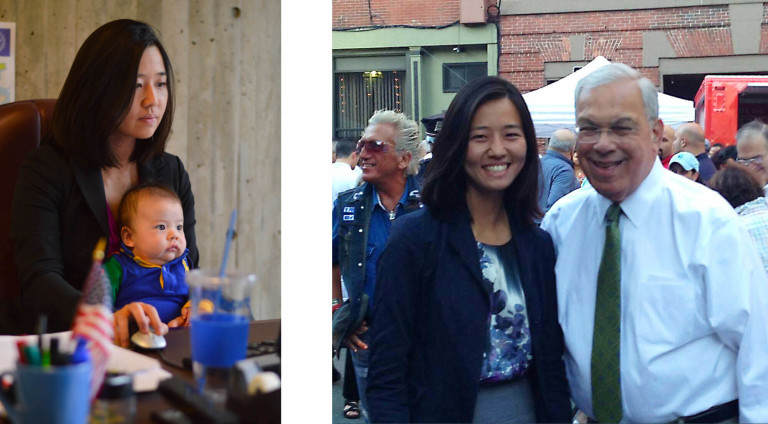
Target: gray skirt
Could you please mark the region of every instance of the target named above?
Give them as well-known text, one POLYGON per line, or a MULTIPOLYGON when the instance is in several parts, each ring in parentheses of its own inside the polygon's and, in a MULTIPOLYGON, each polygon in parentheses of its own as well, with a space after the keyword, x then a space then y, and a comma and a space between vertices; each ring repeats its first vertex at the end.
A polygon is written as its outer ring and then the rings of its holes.
POLYGON ((497 423, 501 424, 512 423, 536 423, 534 405, 529 380, 525 376, 510 382, 480 387, 474 412, 473 423, 497 423))

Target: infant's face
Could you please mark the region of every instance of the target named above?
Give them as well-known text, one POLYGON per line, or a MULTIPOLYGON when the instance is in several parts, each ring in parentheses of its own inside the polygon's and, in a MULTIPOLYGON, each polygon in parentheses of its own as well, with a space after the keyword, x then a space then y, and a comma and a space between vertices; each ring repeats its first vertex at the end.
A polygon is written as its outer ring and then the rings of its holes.
POLYGON ((182 207, 178 202, 168 199, 141 197, 138 202, 136 215, 131 223, 131 237, 124 237, 125 244, 132 249, 134 255, 156 265, 162 265, 182 255, 186 248, 186 241, 183 229, 184 218, 182 207))

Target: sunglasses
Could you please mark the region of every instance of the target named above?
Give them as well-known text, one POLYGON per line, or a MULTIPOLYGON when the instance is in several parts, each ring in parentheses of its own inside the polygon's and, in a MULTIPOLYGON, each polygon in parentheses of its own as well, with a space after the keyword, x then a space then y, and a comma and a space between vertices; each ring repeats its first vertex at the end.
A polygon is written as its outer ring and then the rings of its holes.
POLYGON ((359 155, 364 148, 370 153, 385 153, 391 151, 392 146, 385 142, 380 140, 366 140, 368 141, 359 140, 357 144, 356 150, 359 155))

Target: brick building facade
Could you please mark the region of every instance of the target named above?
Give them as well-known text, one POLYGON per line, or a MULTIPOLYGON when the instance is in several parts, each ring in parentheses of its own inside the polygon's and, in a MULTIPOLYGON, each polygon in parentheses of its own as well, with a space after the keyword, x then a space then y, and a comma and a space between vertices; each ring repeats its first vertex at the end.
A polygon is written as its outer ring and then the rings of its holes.
MULTIPOLYGON (((574 2, 567 0, 522 1, 518 0, 478 0, 484 4, 488 12, 487 25, 496 25, 499 42, 498 51, 498 74, 511 81, 524 92, 539 88, 572 72, 574 67, 582 65, 599 55, 637 68, 665 92, 692 100, 696 89, 705 74, 768 73, 768 4, 752 1, 739 1, 688 0, 647 2, 656 8, 637 8, 638 1, 606 1, 574 2), (592 9, 585 11, 575 10, 576 6, 588 7, 592 9)), ((338 31, 352 28, 399 27, 431 28, 449 25, 459 20, 460 3, 468 0, 428 0, 417 2, 398 0, 333 0, 333 29, 338 31)))
MULTIPOLYGON (((333 0, 332 10, 333 20, 332 28, 335 30, 376 26, 397 26, 436 27, 448 25, 459 20, 460 8, 460 0, 433 0, 419 1, 387 0, 333 0)), ((496 0, 480 0, 488 8, 497 4, 496 0)))

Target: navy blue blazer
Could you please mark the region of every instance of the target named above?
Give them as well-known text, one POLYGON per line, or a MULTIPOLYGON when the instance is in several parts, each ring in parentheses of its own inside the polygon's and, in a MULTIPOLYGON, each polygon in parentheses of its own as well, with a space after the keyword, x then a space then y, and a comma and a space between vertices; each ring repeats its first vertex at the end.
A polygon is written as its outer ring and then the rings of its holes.
MULTIPOLYGON (((371 322, 370 359, 367 393, 368 408, 372 422, 471 422, 474 412, 484 351, 489 341, 492 288, 482 277, 477 247, 467 211, 457 212, 441 221, 425 208, 395 220, 387 246, 381 256, 377 270, 376 294, 371 322)), ((510 223, 530 325, 533 359, 527 374, 531 384, 537 420, 541 422, 571 422, 568 384, 562 358, 564 347, 562 331, 558 323, 554 268, 555 256, 552 240, 547 233, 535 226, 519 225, 510 216, 510 223)))

